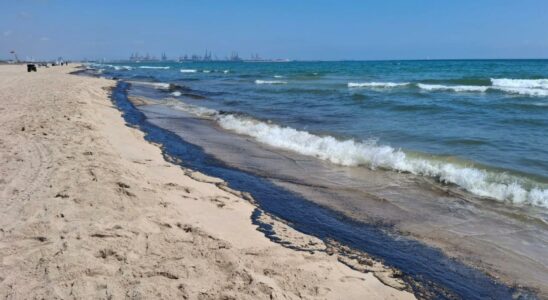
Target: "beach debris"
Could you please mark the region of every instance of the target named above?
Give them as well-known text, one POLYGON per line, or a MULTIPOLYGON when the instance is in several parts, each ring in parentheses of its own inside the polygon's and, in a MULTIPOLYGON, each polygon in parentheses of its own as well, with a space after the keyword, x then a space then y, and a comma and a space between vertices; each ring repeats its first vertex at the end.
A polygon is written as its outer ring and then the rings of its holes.
POLYGON ((118 190, 119 192, 131 197, 135 197, 136 195, 133 193, 127 190, 128 189, 131 187, 129 185, 122 182, 117 182, 118 190))
POLYGON ((117 185, 120 187, 125 189, 130 188, 130 186, 122 182, 117 182, 117 185))
POLYGON ((55 197, 56 198, 67 198, 70 196, 65 193, 61 192, 60 192, 56 194, 55 197))
POLYGON ((47 238, 43 236, 35 236, 37 237, 32 237, 32 239, 39 240, 37 241, 43 242, 47 241, 47 238))

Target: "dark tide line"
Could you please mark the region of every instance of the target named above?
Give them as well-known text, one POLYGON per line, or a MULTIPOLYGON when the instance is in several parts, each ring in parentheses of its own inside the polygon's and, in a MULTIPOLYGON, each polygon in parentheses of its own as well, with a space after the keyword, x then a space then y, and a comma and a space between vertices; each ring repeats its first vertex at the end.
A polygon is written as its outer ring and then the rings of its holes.
MULTIPOLYGON (((296 194, 275 185, 266 179, 237 169, 228 167, 220 161, 204 152, 202 148, 187 142, 174 133, 147 122, 145 115, 131 104, 127 98, 127 91, 130 85, 120 81, 112 93, 112 100, 121 112, 128 125, 143 130, 147 141, 161 144, 164 156, 168 160, 181 165, 224 180, 234 189, 251 193, 261 209, 290 223, 294 229, 309 235, 315 236, 325 241, 333 240, 381 260, 386 265, 400 270, 403 274, 403 278, 412 288, 417 297, 439 299, 537 299, 534 294, 526 290, 513 288, 499 283, 483 273, 446 256, 439 250, 410 239, 390 233, 390 227, 360 223, 345 217, 341 214, 313 203, 296 194)), ((262 226, 257 220, 257 214, 253 214, 252 220, 255 225, 262 226)), ((278 242, 272 234, 265 235, 278 242)), ((258 228, 266 233, 269 228, 258 228)))

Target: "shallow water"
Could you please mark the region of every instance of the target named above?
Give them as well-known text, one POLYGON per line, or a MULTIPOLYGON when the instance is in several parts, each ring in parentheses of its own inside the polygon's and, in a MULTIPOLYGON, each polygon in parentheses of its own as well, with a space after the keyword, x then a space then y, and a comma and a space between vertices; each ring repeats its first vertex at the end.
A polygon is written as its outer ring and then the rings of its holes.
POLYGON ((527 285, 548 289, 548 261, 545 254, 548 237, 547 227, 543 220, 546 216, 543 210, 531 207, 518 209, 460 193, 458 189, 444 188, 419 176, 385 171, 374 171, 364 168, 340 167, 311 157, 277 149, 256 143, 244 137, 231 135, 210 120, 198 119, 186 113, 172 110, 163 105, 140 106, 151 123, 175 133, 186 141, 199 146, 207 153, 226 164, 268 180, 278 186, 300 195, 309 200, 342 213, 346 216, 363 223, 390 226, 396 233, 408 235, 442 249, 448 254, 509 282, 517 282, 527 285))

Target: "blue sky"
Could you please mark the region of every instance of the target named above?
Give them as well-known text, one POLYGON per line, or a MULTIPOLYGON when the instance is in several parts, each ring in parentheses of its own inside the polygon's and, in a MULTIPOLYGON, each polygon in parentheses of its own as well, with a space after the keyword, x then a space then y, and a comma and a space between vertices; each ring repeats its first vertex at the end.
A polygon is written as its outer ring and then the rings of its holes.
POLYGON ((466 58, 548 58, 548 0, 453 0, 334 1, 318 0, 239 1, 183 0, 176 1, 102 0, 83 1, 53 0, 0 0, 0 58, 9 58, 9 51, 16 50, 21 57, 50 58, 61 56, 73 59, 90 58, 125 59, 134 51, 159 55, 163 51, 172 57, 187 53, 203 54, 206 47, 221 58, 236 50, 244 57, 257 52, 263 57, 301 59, 417 59, 466 58))

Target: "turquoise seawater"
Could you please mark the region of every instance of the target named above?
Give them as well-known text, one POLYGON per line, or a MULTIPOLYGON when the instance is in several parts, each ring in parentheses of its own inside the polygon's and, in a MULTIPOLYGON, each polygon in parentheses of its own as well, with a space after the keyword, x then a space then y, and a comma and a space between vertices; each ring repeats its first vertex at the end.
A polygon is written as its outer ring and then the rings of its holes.
POLYGON ((149 90, 151 96, 165 98, 170 106, 216 120, 220 126, 235 133, 249 136, 261 143, 315 157, 340 165, 406 172, 434 178, 442 183, 455 185, 474 194, 518 205, 548 206, 548 60, 449 60, 443 61, 298 62, 274 63, 260 62, 190 62, 93 64, 104 75, 123 79, 149 90))

